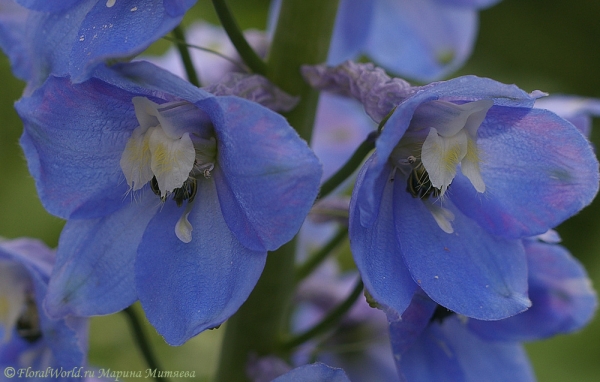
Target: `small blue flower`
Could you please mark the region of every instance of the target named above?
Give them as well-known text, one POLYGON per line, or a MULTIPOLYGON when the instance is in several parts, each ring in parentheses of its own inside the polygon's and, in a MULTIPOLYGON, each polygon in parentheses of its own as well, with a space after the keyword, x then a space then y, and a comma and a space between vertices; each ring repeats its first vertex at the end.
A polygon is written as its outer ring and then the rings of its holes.
POLYGON ((409 304, 414 292, 419 286, 436 302, 460 314, 480 319, 501 319, 523 311, 528 307, 526 262, 525 251, 520 238, 541 234, 574 214, 591 202, 598 189, 598 163, 586 138, 569 122, 546 110, 531 108, 539 93, 527 94, 513 85, 505 85, 489 79, 468 76, 415 88, 394 80, 371 66, 347 63, 336 68, 324 69, 319 67, 305 70, 307 78, 319 87, 351 95, 362 101, 371 117, 391 114, 376 142, 376 149, 361 169, 353 193, 350 209, 350 235, 352 252, 367 289, 382 308, 401 314, 409 304))
MULTIPOLYGON (((62 368, 66 370, 85 366, 87 347, 87 319, 72 317, 55 320, 49 318, 41 305, 46 292, 51 270, 54 263, 54 252, 36 240, 24 238, 0 242, 0 366, 3 370, 9 366, 17 369, 30 367, 34 370, 46 370, 46 368, 62 368)), ((40 378, 39 380, 53 380, 50 378, 40 378)))
POLYGON ((482 321, 459 316, 437 305, 427 297, 417 294, 400 321, 393 321, 390 325, 390 334, 398 370, 407 382, 426 380, 461 382, 492 381, 535 381, 534 376, 521 342, 543 339, 559 334, 568 333, 580 329, 590 321, 597 306, 597 297, 583 268, 562 246, 533 239, 528 239, 523 242, 526 249, 529 271, 529 284, 532 307, 527 311, 509 318, 497 321, 482 321))
POLYGON ((146 62, 117 65, 112 69, 101 68, 93 78, 80 84, 72 84, 68 79, 51 77, 39 90, 19 101, 16 107, 26 126, 21 141, 42 202, 51 213, 69 219, 60 238, 57 263, 50 282, 46 308, 53 316, 107 314, 123 309, 139 298, 149 320, 169 343, 178 345, 202 331, 219 325, 235 312, 252 290, 263 269, 267 251, 276 249, 296 235, 317 194, 322 169, 313 153, 281 116, 255 103, 233 96, 216 97, 146 62))
POLYGON ((11 12, 0 17, 0 45, 10 58, 16 75, 27 82, 32 89, 40 86, 49 75, 63 76, 70 75, 74 81, 83 81, 88 78, 97 65, 108 61, 128 59, 140 53, 152 43, 169 32, 180 23, 186 12, 197 0, 148 0, 134 4, 120 0, 74 0, 54 2, 35 0, 21 0, 15 1, 26 8, 15 6, 13 1, 3 0, 3 3, 9 4, 11 12), (26 67, 21 67, 20 63, 26 63, 26 67))
POLYGON ((495 4, 499 0, 465 0, 461 1, 449 0, 425 0, 416 2, 411 0, 342 0, 338 11, 328 63, 336 65, 348 59, 355 59, 361 55, 366 55, 378 64, 397 74, 421 81, 429 81, 443 77, 454 71, 464 64, 470 55, 476 38, 478 26, 478 10, 495 4))

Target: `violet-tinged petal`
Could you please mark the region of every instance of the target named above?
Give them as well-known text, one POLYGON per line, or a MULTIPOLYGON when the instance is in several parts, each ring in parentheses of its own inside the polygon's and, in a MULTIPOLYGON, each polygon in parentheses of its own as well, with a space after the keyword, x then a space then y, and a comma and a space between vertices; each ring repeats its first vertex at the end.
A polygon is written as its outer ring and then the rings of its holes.
POLYGON ((24 123, 24 131, 20 141, 28 161, 29 169, 35 180, 41 201, 49 212, 61 217, 98 217, 112 212, 123 206, 127 187, 119 163, 123 150, 131 132, 137 126, 130 94, 95 79, 80 85, 73 85, 65 78, 50 78, 43 87, 39 89, 30 97, 22 98, 15 106, 24 123))
POLYGON ((144 234, 135 264, 135 280, 139 298, 149 321, 170 345, 180 345, 202 331, 219 326, 234 313, 246 299, 254 287, 265 265, 266 253, 249 250, 239 242, 229 229, 223 217, 214 180, 198 180, 198 190, 189 219, 194 228, 192 241, 186 244, 177 238, 173 229, 184 211, 173 203, 166 203, 150 222, 144 234))
POLYGON ((394 221, 403 256, 407 266, 415 281, 434 301, 447 308, 460 314, 484 320, 501 319, 521 312, 531 306, 527 294, 527 267, 525 253, 521 242, 517 240, 508 240, 490 235, 472 220, 466 217, 449 202, 442 203, 443 208, 450 210, 454 216, 452 224, 455 233, 447 233, 441 230, 431 213, 420 199, 414 198, 406 191, 403 184, 395 184, 393 196, 394 221))
POLYGON ((272 382, 304 382, 308 381, 315 382, 350 382, 350 381, 342 369, 333 368, 321 363, 312 364, 301 366, 273 380, 272 382))
POLYGON ((328 67, 324 65, 302 66, 302 74, 309 84, 314 88, 354 98, 363 104, 365 110, 376 122, 380 122, 393 108, 417 89, 400 78, 391 78, 380 68, 376 67, 372 64, 358 64, 351 61, 347 61, 335 67, 328 67))
POLYGON ((211 117, 217 138, 218 148, 218 165, 222 176, 215 177, 220 202, 225 220, 237 239, 247 248, 258 251, 273 250, 290 240, 298 232, 316 197, 322 170, 318 160, 306 144, 280 115, 250 102, 236 97, 225 96, 206 99, 197 105, 211 117))
POLYGON ((254 74, 236 73, 227 73, 217 82, 203 89, 214 95, 219 96, 234 95, 260 104, 272 110, 280 112, 286 112, 292 110, 298 102, 300 98, 289 95, 262 76, 254 74))
POLYGON ((98 1, 95 5, 85 16, 79 27, 77 42, 73 40, 70 55, 70 73, 75 81, 82 81, 88 78, 96 65, 110 59, 131 57, 141 52, 152 43, 167 33, 180 23, 184 12, 196 2, 191 0, 183 1, 148 0, 137 4, 123 1, 115 1, 110 7, 103 1, 98 1))
POLYGON ((137 248, 148 223, 156 213, 160 206, 159 201, 146 189, 147 194, 142 196, 139 200, 129 200, 131 205, 105 217, 92 220, 71 219, 67 223, 60 237, 57 262, 52 275, 45 303, 46 309, 51 316, 58 317, 70 314, 84 316, 107 314, 117 312, 132 304, 137 298, 134 282, 134 265, 137 248))
POLYGON ((557 334, 561 334, 579 330, 589 322, 595 313, 598 304, 597 296, 583 267, 563 246, 527 240, 525 246, 528 258, 529 272, 529 295, 532 301, 532 307, 524 312, 504 320, 485 322, 471 319, 468 323, 469 328, 481 337, 489 340, 516 341, 527 341, 543 339, 557 334))
POLYGON ((519 343, 511 342, 489 342, 479 338, 468 330, 467 326, 455 316, 446 318, 441 324, 433 322, 413 347, 403 354, 397 363, 399 372, 409 381, 473 382, 485 381, 496 382, 512 381, 523 382, 534 382, 535 378, 524 349, 519 343))
POLYGON ((401 315, 408 306, 417 287, 410 274, 401 256, 401 249, 394 230, 394 220, 392 208, 387 208, 392 204, 393 194, 393 183, 386 177, 382 177, 378 180, 377 189, 381 189, 382 195, 376 205, 379 209, 377 216, 372 225, 366 227, 361 224, 361 211, 356 204, 358 191, 362 186, 363 178, 370 159, 361 170, 355 185, 355 189, 350 206, 350 217, 349 234, 351 238, 351 248, 355 262, 360 273, 366 289, 372 297, 388 315, 401 315))
POLYGON ((553 95, 536 100, 535 107, 549 110, 566 119, 577 127, 586 137, 590 137, 591 123, 591 116, 600 116, 600 99, 565 95, 553 95))
POLYGON ((409 306, 402 314, 400 319, 393 317, 389 317, 389 325, 390 339, 393 353, 396 359, 401 359, 403 356, 413 345, 419 338, 430 323, 431 318, 438 305, 421 291, 417 291, 414 295, 409 306))
POLYGON ((541 234, 560 223, 590 203, 598 190, 598 163, 586 138, 568 122, 548 111, 539 109, 517 109, 492 106, 480 128, 477 142, 482 158, 480 165, 481 175, 487 187, 484 195, 478 195, 469 182, 459 174, 454 180, 450 198, 462 212, 493 234, 509 238, 516 238, 541 234))

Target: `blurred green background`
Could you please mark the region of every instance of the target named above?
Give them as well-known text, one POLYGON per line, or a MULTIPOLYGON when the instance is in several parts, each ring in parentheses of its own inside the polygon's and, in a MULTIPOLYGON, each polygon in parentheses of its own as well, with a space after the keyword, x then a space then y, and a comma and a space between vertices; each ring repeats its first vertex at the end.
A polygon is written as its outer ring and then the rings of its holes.
MULTIPOLYGON (((458 74, 474 74, 493 78, 502 82, 515 84, 527 91, 538 89, 551 93, 575 94, 591 97, 600 97, 600 21, 600 0, 505 0, 496 6, 481 12, 479 37, 473 55, 465 67, 458 74)), ((7 59, 3 55, 0 59, 0 112, 3 122, 0 131, 0 173, 2 177, 0 191, 0 236, 11 238, 26 236, 39 238, 51 246, 56 246, 63 222, 45 212, 40 204, 18 143, 22 125, 12 106, 20 96, 24 84, 12 77, 7 59)), ((600 316, 581 332, 527 345, 539 381, 546 382, 570 381, 581 382, 595 382, 600 380, 600 316)), ((132 343, 124 315, 92 318, 91 335, 90 363, 96 367, 114 370, 145 370, 146 366, 132 343)), ((171 349, 147 324, 146 329, 158 351, 163 365, 169 370, 194 370, 199 380, 207 380, 214 371, 222 329, 205 332, 181 347, 171 349)), ((558 228, 564 244, 586 267, 595 285, 600 287, 600 200, 596 200, 591 206, 558 228)), ((269 0, 228 0, 242 27, 264 28, 269 0)), ((200 17, 212 22, 217 22, 208 0, 200 0, 185 20, 186 25, 200 17)), ((591 136, 596 147, 600 147, 600 118, 591 136)), ((152 53, 162 53, 170 44, 162 40, 151 48, 152 53)))

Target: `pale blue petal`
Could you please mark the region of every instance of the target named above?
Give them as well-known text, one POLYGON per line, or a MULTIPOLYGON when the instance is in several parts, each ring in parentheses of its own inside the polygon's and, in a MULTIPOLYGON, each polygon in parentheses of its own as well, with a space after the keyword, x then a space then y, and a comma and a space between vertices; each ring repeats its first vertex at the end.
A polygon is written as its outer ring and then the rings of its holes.
POLYGON ((468 180, 462 174, 455 178, 449 189, 449 197, 463 213, 476 221, 492 234, 512 238, 541 234, 562 222, 590 203, 598 190, 598 163, 587 139, 571 124, 547 110, 492 107, 478 131, 478 146, 481 158, 481 175, 486 185, 486 193, 478 194, 468 180))
POLYGON ((402 1, 376 0, 372 25, 366 45, 365 53, 380 65, 395 73, 422 81, 429 81, 440 78, 461 66, 470 55, 477 30, 477 11, 468 8, 447 6, 436 0, 402 1))
POLYGON ((429 324, 432 317, 438 305, 421 291, 417 291, 414 296, 410 305, 402 315, 400 320, 394 317, 389 317, 389 323, 390 339, 392 350, 396 360, 400 359, 415 343, 420 337, 429 324))
POLYGON ((45 303, 47 311, 54 317, 60 317, 69 314, 84 316, 108 314, 122 310, 137 300, 134 282, 134 264, 138 246, 148 223, 160 206, 159 201, 148 189, 145 194, 135 200, 128 199, 129 205, 105 217, 92 220, 84 220, 72 219, 68 221, 62 232, 59 243, 56 265, 52 275, 45 303))
POLYGON ((361 224, 361 212, 357 205, 357 196, 361 187, 366 169, 369 163, 367 162, 359 174, 355 187, 350 207, 350 223, 349 227, 350 243, 355 263, 360 273, 366 289, 372 297, 388 315, 396 316, 401 315, 408 306, 417 287, 406 267, 402 257, 402 253, 394 229, 394 220, 392 207, 393 199, 393 183, 386 177, 380 177, 376 189, 381 189, 382 195, 377 203, 378 213, 372 225, 366 227, 361 224))
POLYGON ((188 218, 193 228, 191 243, 184 243, 175 236, 175 226, 185 209, 168 200, 148 225, 139 248, 135 266, 135 281, 139 298, 149 321, 170 345, 180 345, 204 330, 219 326, 234 313, 247 298, 254 287, 263 269, 267 252, 258 252, 247 249, 236 239, 223 219, 214 180, 200 180, 193 208, 188 218))
POLYGON ((341 0, 339 6, 334 27, 327 63, 331 65, 337 65, 348 59, 357 58, 360 53, 364 50, 366 44, 370 29, 378 26, 373 24, 373 1, 357 0, 341 0))
POLYGON ((307 145, 281 116, 257 104, 235 97, 226 96, 209 98, 197 104, 212 120, 217 138, 218 150, 218 164, 223 177, 215 177, 220 201, 225 220, 237 239, 246 247, 258 251, 275 249, 293 238, 300 228, 317 195, 322 170, 317 158, 307 145))
POLYGON ((446 233, 438 226, 431 213, 420 199, 414 197, 406 191, 404 182, 395 184, 393 203, 396 232, 406 264, 414 280, 434 301, 447 308, 460 314, 485 320, 499 319, 514 315, 528 308, 530 304, 527 294, 527 266, 525 252, 521 242, 492 236, 454 207, 450 201, 444 201, 441 205, 452 212, 456 218, 451 222, 455 233, 446 233))

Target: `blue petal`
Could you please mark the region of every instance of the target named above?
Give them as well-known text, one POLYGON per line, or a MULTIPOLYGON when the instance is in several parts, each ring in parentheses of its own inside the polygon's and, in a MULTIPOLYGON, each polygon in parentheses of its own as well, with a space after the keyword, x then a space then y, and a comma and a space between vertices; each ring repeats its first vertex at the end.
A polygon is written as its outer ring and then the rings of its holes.
POLYGON ((504 320, 489 322, 485 322, 474 320, 469 321, 469 328, 484 338, 494 340, 528 341, 542 339, 558 334, 571 332, 580 329, 592 319, 598 304, 597 297, 583 266, 562 246, 532 241, 526 241, 526 247, 529 263, 529 294, 532 301, 532 307, 524 312, 504 320))
POLYGON ((434 302, 421 291, 416 292, 410 305, 402 315, 401 319, 389 318, 390 325, 389 327, 391 344, 393 353, 396 359, 403 357, 403 354, 409 350, 419 338, 427 327, 434 312, 439 305, 434 302))
POLYGON ((350 381, 342 369, 333 368, 321 363, 315 363, 313 364, 305 365, 297 368, 273 380, 272 382, 304 382, 308 381, 315 382, 350 382, 350 381))
POLYGON ((220 202, 225 220, 237 239, 246 247, 256 251, 273 250, 292 239, 300 228, 317 195, 322 170, 318 160, 306 144, 281 116, 257 104, 235 97, 212 97, 196 104, 210 115, 217 136, 218 152, 217 160, 223 177, 215 177, 220 202))
POLYGON ((179 24, 183 16, 181 12, 187 10, 194 2, 189 0, 181 3, 170 1, 166 10, 162 0, 147 0, 134 5, 125 1, 117 1, 111 8, 107 7, 105 1, 98 1, 86 16, 79 28, 77 41, 73 41, 73 47, 70 57, 70 72, 74 80, 82 81, 88 78, 94 66, 104 61, 115 58, 135 56, 179 24))
POLYGON ((125 91, 136 94, 163 98, 168 101, 180 100, 183 99, 193 103, 208 97, 213 97, 210 93, 196 87, 179 77, 149 62, 143 61, 135 61, 135 62, 119 64, 114 65, 109 68, 101 66, 94 72, 94 76, 125 91))
POLYGON ((366 289, 388 315, 396 316, 401 315, 408 306, 417 287, 406 267, 401 255, 401 249, 395 234, 393 222, 393 212, 391 206, 393 199, 393 183, 389 181, 387 177, 381 177, 378 181, 377 188, 382 190, 382 195, 377 204, 379 211, 373 224, 368 227, 361 225, 361 212, 357 205, 357 194, 362 186, 365 173, 371 158, 361 170, 356 182, 350 208, 350 216, 349 231, 351 248, 356 265, 359 270, 366 289))
POLYGON ((461 175, 456 177, 450 187, 450 198, 463 213, 476 221, 487 230, 495 235, 512 238, 541 234, 554 227, 589 204, 598 191, 598 163, 588 141, 574 126, 547 110, 492 107, 479 130, 478 145, 482 158, 481 174, 486 186, 485 195, 478 194, 467 179, 461 175))
POLYGON ((511 342, 487 342, 470 333, 467 328, 455 315, 444 320, 442 324, 432 323, 420 339, 410 350, 403 354, 398 363, 398 368, 408 381, 471 382, 503 382, 507 381, 524 382, 536 381, 524 350, 520 344, 511 342))
POLYGON ((348 59, 356 58, 365 48, 369 31, 372 28, 373 1, 355 0, 342 0, 339 5, 337 14, 327 62, 330 65, 337 65, 348 59))
POLYGON ((0 47, 9 58, 11 63, 11 68, 15 76, 27 82, 33 75, 33 69, 32 64, 33 58, 29 47, 27 38, 28 30, 26 22, 30 11, 17 5, 11 1, 4 1, 2 4, 2 10, 0 13, 0 47))
POLYGON ((36 0, 14 0, 19 4, 27 8, 38 11, 57 12, 66 10, 82 2, 82 0, 64 0, 58 1, 36 0))
POLYGON ((449 234, 441 230, 431 213, 420 199, 413 198, 405 189, 405 183, 395 183, 393 205, 396 232, 406 264, 414 280, 432 299, 441 305, 460 314, 484 320, 499 319, 519 313, 531 305, 527 296, 527 268, 525 252, 522 243, 517 240, 508 240, 492 236, 460 212, 448 201, 442 203, 443 207, 451 211, 455 216, 453 223, 454 233, 449 234))
POLYGON ((20 42, 24 44, 22 48, 27 54, 32 66, 31 71, 26 79, 32 89, 42 85, 45 79, 50 75, 63 76, 69 74, 69 56, 74 43, 78 40, 77 27, 97 0, 83 0, 65 10, 52 13, 30 11, 25 27, 26 33, 20 42))
POLYGON ((69 314, 84 316, 114 313, 130 305, 137 299, 134 283, 134 264, 137 248, 148 223, 155 214, 159 206, 157 198, 152 194, 147 194, 118 211, 105 217, 92 220, 82 220, 72 219, 68 221, 60 237, 57 261, 51 279, 45 304, 48 312, 54 317, 60 317, 69 314))
POLYGON ((92 80, 78 86, 72 86, 67 79, 49 78, 45 85, 29 97, 23 98, 14 105, 24 122, 25 129, 20 141, 28 161, 29 169, 35 180, 40 199, 48 211, 60 217, 67 218, 71 217, 92 218, 111 213, 122 206, 128 189, 119 162, 126 143, 133 129, 138 125, 131 100, 132 95, 97 80, 92 80))
POLYGON ((422 81, 430 81, 441 77, 460 67, 470 55, 477 31, 477 11, 468 8, 448 6, 437 0, 422 0, 418 2, 380 0, 375 2, 374 15, 367 45, 366 54, 379 64, 394 72, 422 81))
POLYGON ((193 208, 188 218, 193 228, 191 242, 186 244, 175 237, 175 225, 185 211, 172 201, 167 201, 148 226, 138 250, 135 266, 135 279, 138 295, 149 321, 170 345, 180 345, 202 331, 219 326, 234 313, 247 298, 260 276, 266 260, 266 252, 258 252, 247 249, 235 238, 223 219, 214 180, 200 180, 193 208))

